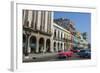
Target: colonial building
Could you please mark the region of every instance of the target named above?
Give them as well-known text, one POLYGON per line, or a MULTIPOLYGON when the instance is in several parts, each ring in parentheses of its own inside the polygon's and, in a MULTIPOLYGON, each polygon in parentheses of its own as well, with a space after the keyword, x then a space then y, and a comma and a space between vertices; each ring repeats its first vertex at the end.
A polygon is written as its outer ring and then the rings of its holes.
POLYGON ((78 31, 76 35, 77 37, 77 44, 78 42, 77 47, 81 49, 86 48, 88 48, 88 41, 85 39, 84 39, 83 35, 79 32, 78 31))
MULTIPOLYGON (((58 19, 54 19, 54 22, 60 26, 64 26, 62 27, 64 28, 68 31, 70 32, 70 37, 72 37, 68 40, 66 40, 70 43, 69 46, 70 44, 70 49, 72 49, 74 45, 73 43, 74 39, 75 27, 74 23, 69 19, 65 18, 60 18, 58 19)), ((67 36, 66 35, 66 37, 67 37, 67 36)))
POLYGON ((51 43, 53 38, 52 39, 52 35, 53 29, 52 31, 53 24, 52 26, 53 20, 53 13, 50 11, 44 11, 30 10, 23 10, 23 19, 22 17, 23 24, 22 22, 23 26, 23 53, 27 53, 25 54, 32 53, 47 52, 52 52, 53 50, 53 44, 51 43))
POLYGON ((70 47, 70 43, 67 41, 71 39, 70 33, 71 35, 70 31, 66 30, 63 26, 59 25, 61 26, 57 25, 59 24, 53 23, 53 32, 54 30, 53 35, 53 41, 54 47, 53 45, 54 51, 58 52, 59 51, 67 51, 70 47))

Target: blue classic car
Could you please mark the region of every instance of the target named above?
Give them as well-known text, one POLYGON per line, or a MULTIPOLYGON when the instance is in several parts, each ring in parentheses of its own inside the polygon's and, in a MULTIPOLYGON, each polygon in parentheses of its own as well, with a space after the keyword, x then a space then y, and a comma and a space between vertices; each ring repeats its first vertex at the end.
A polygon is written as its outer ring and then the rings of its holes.
POLYGON ((89 49, 84 49, 80 50, 77 54, 80 56, 78 57, 85 58, 91 58, 91 50, 89 49))

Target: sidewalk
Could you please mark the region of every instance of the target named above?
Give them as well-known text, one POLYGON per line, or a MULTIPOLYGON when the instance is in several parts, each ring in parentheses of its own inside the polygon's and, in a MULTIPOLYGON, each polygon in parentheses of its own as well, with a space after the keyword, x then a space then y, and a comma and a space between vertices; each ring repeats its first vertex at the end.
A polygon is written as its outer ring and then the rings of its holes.
POLYGON ((56 58, 57 57, 57 53, 41 53, 37 54, 33 53, 35 54, 29 54, 29 58, 23 58, 23 61, 26 62, 34 62, 45 61, 56 58))

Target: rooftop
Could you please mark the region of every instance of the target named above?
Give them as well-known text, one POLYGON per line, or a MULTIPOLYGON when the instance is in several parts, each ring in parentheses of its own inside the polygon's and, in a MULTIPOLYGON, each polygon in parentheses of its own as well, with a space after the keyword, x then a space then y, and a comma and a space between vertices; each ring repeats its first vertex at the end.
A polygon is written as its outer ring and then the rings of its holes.
POLYGON ((74 33, 75 29, 75 25, 70 19, 64 18, 57 18, 59 19, 54 19, 54 22, 60 26, 70 31, 73 31, 74 33))

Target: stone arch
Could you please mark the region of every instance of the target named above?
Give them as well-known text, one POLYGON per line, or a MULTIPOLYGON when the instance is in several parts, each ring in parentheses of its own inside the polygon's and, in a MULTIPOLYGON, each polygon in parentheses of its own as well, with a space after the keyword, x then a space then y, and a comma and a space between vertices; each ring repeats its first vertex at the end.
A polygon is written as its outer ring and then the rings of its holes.
POLYGON ((30 42, 31 53, 35 53, 36 51, 36 43, 37 41, 36 36, 32 36, 34 35, 31 36, 29 42, 30 40, 29 44, 30 42))
POLYGON ((39 40, 39 52, 43 52, 44 50, 44 38, 42 36, 39 40))
POLYGON ((54 51, 57 51, 56 48, 57 50, 56 46, 57 46, 56 42, 53 43, 54 49, 54 51))
POLYGON ((46 46, 47 52, 50 52, 51 47, 50 49, 50 43, 51 45, 50 39, 47 39, 46 42, 46 46))

